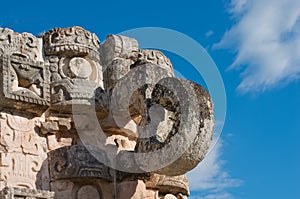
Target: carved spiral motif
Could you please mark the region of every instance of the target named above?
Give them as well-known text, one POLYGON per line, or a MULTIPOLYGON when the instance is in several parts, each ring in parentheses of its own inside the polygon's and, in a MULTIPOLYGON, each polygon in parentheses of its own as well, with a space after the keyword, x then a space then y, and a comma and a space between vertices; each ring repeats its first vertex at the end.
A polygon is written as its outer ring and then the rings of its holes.
POLYGON ((54 168, 56 172, 60 173, 64 171, 65 170, 67 165, 67 161, 65 160, 61 160, 57 161, 54 165, 54 168))

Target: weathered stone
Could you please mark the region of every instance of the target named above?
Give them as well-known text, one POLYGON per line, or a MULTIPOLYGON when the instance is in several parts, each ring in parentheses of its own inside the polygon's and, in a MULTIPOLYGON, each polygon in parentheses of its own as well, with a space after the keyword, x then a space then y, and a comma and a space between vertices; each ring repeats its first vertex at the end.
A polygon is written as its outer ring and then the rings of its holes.
POLYGON ((19 34, 12 31, 13 30, 0 28, 0 68, 1 72, 0 79, 0 106, 7 108, 11 108, 30 113, 41 115, 46 109, 50 101, 49 88, 49 83, 45 77, 47 73, 47 70, 44 65, 42 54, 42 40, 33 36, 33 35, 26 33, 19 34))
MULTIPOLYGON (((32 189, 37 188, 37 179, 40 171, 42 167, 43 163, 47 158, 47 151, 46 138, 38 135, 35 124, 36 124, 37 120, 36 118, 32 119, 28 119, 25 117, 14 115, 7 113, 6 114, 2 113, 2 117, 0 120, 1 127, 0 132, 0 143, 5 150, 0 152, 0 172, 1 176, 0 181, 6 186, 10 186, 14 187, 18 186, 25 187, 32 189)), ((46 173, 41 174, 46 178, 50 175, 46 173)))
POLYGON ((78 26, 66 28, 55 28, 49 31, 42 35, 44 43, 44 51, 47 56, 54 55, 63 55, 78 56, 90 54, 94 57, 99 59, 98 54, 99 56, 98 50, 100 43, 98 37, 94 34, 78 26))
POLYGON ((43 60, 43 56, 42 52, 43 44, 41 39, 36 37, 29 33, 22 33, 22 34, 14 32, 14 31, 7 28, 0 28, 0 53, 3 55, 14 56, 26 58, 29 60, 42 62, 43 60))
POLYGON ((152 174, 150 180, 148 181, 146 181, 146 186, 147 188, 159 190, 160 193, 170 193, 174 195, 180 194, 189 195, 188 181, 185 175, 177 176, 169 176, 156 174, 152 174))
POLYGON ((44 43, 44 50, 46 55, 45 60, 50 69, 51 74, 49 78, 51 90, 51 109, 60 112, 68 113, 72 112, 72 105, 90 105, 94 104, 95 98, 95 91, 98 87, 103 89, 103 82, 102 67, 100 64, 100 57, 99 50, 100 42, 95 34, 89 32, 80 27, 74 26, 76 27, 64 28, 56 28, 49 31, 42 35, 44 43))
POLYGON ((77 194, 77 198, 80 199, 92 198, 95 199, 100 198, 100 195, 98 191, 94 186, 89 185, 85 185, 83 186, 78 190, 77 194))
POLYGON ((43 134, 46 134, 51 132, 58 131, 59 129, 58 123, 56 122, 43 122, 41 128, 43 134))
POLYGON ((151 63, 158 66, 159 67, 166 69, 167 72, 168 70, 169 76, 174 76, 174 72, 173 70, 171 61, 160 51, 154 50, 139 50, 137 61, 135 63, 132 67, 133 68, 140 65, 147 63, 151 63))
MULTIPOLYGON (((97 160, 90 152, 92 150, 99 150, 91 146, 87 151, 86 146, 78 145, 74 145, 69 147, 64 147, 54 150, 49 153, 50 174, 52 181, 62 179, 66 179, 75 180, 87 178, 100 178, 104 180, 111 181, 113 180, 113 178, 109 171, 109 168, 105 165, 97 160)), ((101 150, 94 152, 100 155, 101 150)), ((102 157, 105 159, 107 157, 102 157)))
POLYGON ((195 167, 204 158, 211 142, 213 130, 213 105, 208 92, 199 85, 190 81, 175 78, 171 62, 162 52, 155 50, 139 49, 137 40, 119 35, 109 35, 102 45, 96 35, 80 27, 76 26, 67 28, 55 28, 37 37, 27 33, 18 33, 6 28, 0 28, 0 190, 0 198, 16 199, 20 198, 41 199, 103 198, 136 199, 144 198, 153 199, 186 199, 189 194, 188 183, 184 174, 195 167))
POLYGON ((150 132, 152 134, 139 138, 135 150, 142 155, 136 156, 141 169, 147 171, 151 170, 164 175, 181 175, 197 166, 207 152, 212 139, 213 127, 213 120, 212 103, 208 94, 203 88, 190 81, 167 78, 164 79, 155 86, 152 93, 151 104, 161 106, 168 111, 173 112, 173 118, 163 118, 162 122, 170 120, 170 124, 160 128, 158 124, 154 124, 155 119, 151 122, 143 132, 150 132), (152 125, 155 125, 155 131, 148 128, 152 125), (167 130, 169 130, 168 125, 174 125, 169 133, 167 130), (155 165, 154 162, 159 162, 161 165, 155 165), (162 134, 165 139, 160 139, 162 134))
POLYGON ((147 190, 144 182, 139 180, 137 181, 132 181, 122 182, 117 185, 117 199, 129 198, 134 199, 139 199, 143 198, 148 199, 159 199, 158 192, 159 191, 151 190, 147 190))
POLYGON ((166 194, 168 195, 165 195, 163 199, 177 199, 177 197, 171 194, 166 194))
POLYGON ((116 84, 117 80, 125 76, 129 71, 131 66, 134 62, 137 56, 138 48, 138 43, 135 39, 117 35, 109 35, 106 39, 105 43, 100 47, 101 63, 105 70, 104 76, 105 80, 105 87, 112 88, 116 84))
POLYGON ((34 189, 30 189, 14 187, 6 187, 2 189, 0 193, 0 198, 3 199, 54 199, 54 192, 39 190, 34 189))

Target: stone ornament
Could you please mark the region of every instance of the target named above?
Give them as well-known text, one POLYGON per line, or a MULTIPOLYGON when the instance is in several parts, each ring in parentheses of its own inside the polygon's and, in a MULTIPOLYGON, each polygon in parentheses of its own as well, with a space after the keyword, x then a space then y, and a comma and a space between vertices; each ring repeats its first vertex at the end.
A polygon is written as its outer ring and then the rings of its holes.
POLYGON ((54 199, 54 192, 38 190, 31 189, 33 190, 23 188, 13 187, 4 187, 0 193, 0 197, 3 199, 27 199, 31 198, 46 199, 54 199))
POLYGON ((85 104, 90 105, 94 103, 95 90, 98 88, 103 88, 103 74, 102 67, 100 64, 100 56, 99 52, 100 42, 96 35, 80 27, 74 26, 76 27, 64 28, 55 28, 45 33, 41 36, 44 44, 45 61, 50 70, 50 74, 48 78, 50 83, 51 93, 50 108, 53 110, 59 110, 59 112, 71 112, 72 106, 77 104, 81 105, 85 104))
POLYGON ((47 56, 52 55, 59 55, 63 54, 71 56, 74 55, 86 55, 90 54, 96 58, 98 58, 98 50, 100 46, 100 41, 96 35, 78 26, 67 28, 55 28, 49 31, 42 35, 44 43, 44 51, 47 56))
POLYGON ((19 198, 44 199, 79 198, 108 199, 112 198, 127 199, 154 198, 158 199, 175 198, 187 198, 189 194, 188 184, 185 173, 193 169, 204 159, 212 139, 214 122, 213 115, 213 105, 209 93, 201 86, 193 82, 176 78, 171 61, 161 52, 156 50, 140 49, 136 39, 118 35, 109 35, 102 45, 96 35, 78 26, 64 28, 54 28, 37 37, 28 33, 18 33, 6 28, 0 28, 0 191, 0 199, 4 198, 15 199, 19 198))
POLYGON ((23 34, 16 33, 9 29, 0 28, 0 70, 2 71, 0 77, 1 86, 0 95, 1 100, 0 103, 2 107, 11 108, 16 108, 21 111, 27 111, 33 114, 42 114, 49 104, 50 97, 49 84, 45 78, 47 70, 44 66, 44 60, 42 50, 42 39, 36 37, 28 33, 21 33, 23 34), (37 109, 34 107, 40 107, 37 109))

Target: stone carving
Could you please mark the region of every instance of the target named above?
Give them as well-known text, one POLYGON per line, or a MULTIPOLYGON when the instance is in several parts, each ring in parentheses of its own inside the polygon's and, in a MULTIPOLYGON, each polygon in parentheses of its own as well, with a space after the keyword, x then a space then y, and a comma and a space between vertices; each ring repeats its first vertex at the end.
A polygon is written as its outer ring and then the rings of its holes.
POLYGON ((47 138, 48 150, 52 151, 53 150, 66 146, 70 146, 76 144, 80 141, 75 129, 71 127, 74 126, 74 125, 71 118, 53 116, 49 116, 45 121, 41 123, 41 133, 45 134, 47 138))
POLYGON ((99 178, 104 179, 108 181, 112 181, 112 177, 110 174, 107 166, 100 162, 94 157, 90 154, 89 150, 93 150, 91 147, 88 151, 85 146, 79 145, 74 145, 70 147, 64 147, 54 150, 49 153, 50 173, 52 180, 69 178, 69 179, 90 178, 99 178))
POLYGON ((131 64, 132 66, 137 58, 138 48, 138 42, 134 39, 122 36, 116 35, 109 35, 106 39, 105 43, 100 47, 101 63, 104 69, 103 77, 105 81, 104 87, 109 90, 113 88, 119 79, 125 76, 129 72, 131 64))
POLYGON ((156 50, 144 50, 140 49, 138 55, 137 61, 136 62, 132 68, 133 68, 136 66, 141 65, 145 63, 151 63, 156 65, 159 67, 166 69, 171 77, 174 76, 174 72, 173 70, 171 61, 161 52, 156 50))
POLYGON ((49 84, 45 78, 47 71, 44 65, 42 53, 42 40, 28 33, 21 33, 23 34, 16 33, 9 29, 0 28, 0 70, 2 71, 0 77, 1 87, 0 91, 1 101, 1 106, 10 108, 12 107, 16 107, 21 111, 26 110, 35 114, 41 114, 47 107, 50 99, 49 90, 49 84), (34 107, 39 107, 39 109, 35 109, 34 107))
POLYGON ((52 55, 63 55, 61 54, 72 56, 84 56, 88 55, 99 59, 98 49, 100 46, 100 41, 96 35, 78 26, 67 28, 55 28, 49 31, 42 36, 44 41, 44 51, 47 56, 52 55))
POLYGON ((29 60, 42 62, 43 61, 42 48, 42 40, 28 33, 24 33, 20 34, 13 31, 7 28, 0 28, 0 51, 1 55, 5 55, 12 56, 27 58, 29 60))
MULTIPOLYGON (((180 101, 181 108, 185 106, 186 110, 178 110, 178 107, 174 93, 160 85, 153 90, 152 99, 154 103, 159 103, 165 107, 169 111, 173 112, 175 120, 171 131, 164 131, 162 132, 157 129, 158 133, 153 136, 145 139, 139 139, 137 142, 136 150, 143 153, 147 152, 147 153, 160 148, 166 145, 170 145, 177 135, 181 135, 182 139, 178 139, 175 145, 171 145, 172 149, 167 152, 166 158, 169 156, 177 156, 178 158, 170 164, 156 172, 161 174, 170 175, 181 175, 191 170, 198 165, 201 160, 203 160, 209 148, 210 141, 212 140, 213 124, 213 116, 211 99, 207 91, 200 86, 192 82, 185 80, 180 80, 181 84, 196 92, 197 100, 193 102, 189 102, 189 105, 185 105, 186 101, 182 100, 185 96, 177 96, 180 101), (180 118, 182 114, 188 114, 186 125, 178 124, 180 118), (189 136, 186 130, 189 129, 197 129, 195 136, 189 136), (165 136, 164 140, 160 141, 160 132, 165 136), (196 110, 198 110, 200 114, 196 115, 191 114, 196 110), (180 157, 176 154, 182 149, 183 152, 180 157), (189 143, 189 147, 185 148, 187 143, 189 143), (162 99, 167 101, 162 103, 162 99), (175 109, 171 107, 177 107, 175 109)), ((160 158, 162 157, 157 157, 157 162, 160 158)), ((153 161, 150 158, 149 161, 153 161)))
MULTIPOLYGON (((0 177, 0 184, 7 186, 16 186, 28 188, 33 189, 37 187, 39 183, 37 183, 38 173, 41 170, 43 162, 47 157, 47 152, 46 139, 39 136, 35 129, 38 122, 37 118, 29 119, 20 116, 3 113, 0 122, 0 144, 2 148, 0 155, 0 168, 1 172, 0 177)), ((46 178, 50 175, 45 172, 44 177, 46 178)))
POLYGON ((161 52, 156 50, 140 49, 136 39, 118 35, 109 35, 102 45, 96 35, 80 27, 76 26, 67 28, 55 28, 37 37, 27 33, 18 33, 6 28, 0 28, 0 191, 0 199, 35 198, 39 199, 62 198, 125 199, 129 198, 136 199, 144 198, 153 199, 186 199, 189 194, 188 183, 184 174, 192 169, 203 160, 211 142, 213 131, 213 105, 208 92, 199 85, 190 81, 175 78, 171 61, 161 52))
POLYGON ((117 181, 119 182, 125 179, 131 180, 138 179, 148 179, 149 175, 144 173, 140 174, 133 174, 115 170, 111 168, 99 161, 106 159, 105 163, 106 162, 110 161, 106 155, 106 152, 98 148, 91 146, 76 145, 61 147, 48 153, 50 169, 50 174, 52 181, 64 179, 68 179, 73 181, 88 179, 98 179, 105 180, 110 182, 117 181), (95 156, 92 154, 98 154, 95 156), (98 156, 102 156, 101 158, 98 156))
POLYGON ((103 81, 102 68, 100 64, 100 57, 99 50, 100 42, 96 35, 76 26, 77 27, 65 28, 56 28, 49 31, 42 35, 44 43, 44 48, 46 64, 49 68, 51 74, 49 78, 51 91, 51 108, 60 112, 71 112, 71 105, 79 104, 80 105, 86 105, 93 104, 95 100, 95 90, 98 88, 103 88, 103 81))
POLYGON ((146 182, 146 187, 151 189, 155 189, 159 190, 160 193, 166 193, 166 194, 170 193, 174 195, 178 195, 181 194, 185 195, 189 195, 188 182, 187 177, 186 179, 185 175, 177 176, 168 176, 156 174, 152 174, 150 180, 146 182))
POLYGON ((144 50, 138 49, 138 44, 137 40, 123 36, 115 35, 109 35, 106 39, 105 43, 100 47, 101 57, 101 62, 103 66, 106 70, 104 76, 106 79, 106 86, 108 89, 114 87, 117 81, 126 75, 131 69, 143 64, 147 63, 151 63, 164 68, 169 72, 169 76, 173 76, 174 74, 170 60, 166 57, 159 51, 153 50, 144 50))
POLYGON ((77 197, 78 199, 93 198, 100 198, 100 194, 98 190, 93 186, 89 185, 85 185, 85 186, 80 187, 77 192, 77 197))
POLYGON ((20 188, 12 187, 5 187, 0 193, 0 198, 3 199, 42 199, 54 199, 54 192, 46 191, 31 189, 20 188))

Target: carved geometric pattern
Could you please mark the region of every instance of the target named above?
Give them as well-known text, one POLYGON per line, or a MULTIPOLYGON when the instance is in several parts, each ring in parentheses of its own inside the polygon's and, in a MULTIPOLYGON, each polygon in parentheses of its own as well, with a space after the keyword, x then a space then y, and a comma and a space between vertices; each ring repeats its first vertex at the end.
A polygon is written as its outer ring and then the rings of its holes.
POLYGON ((75 145, 70 147, 64 147, 51 151, 49 155, 50 175, 52 180, 64 179, 95 178, 100 178, 108 181, 112 181, 114 179, 111 175, 107 166, 101 163, 87 150, 85 146, 79 145, 75 145))
POLYGON ((127 187, 131 187, 132 195, 138 192, 134 198, 178 198, 185 199, 189 193, 187 180, 182 174, 194 168, 204 157, 211 142, 213 130, 213 107, 209 93, 199 85, 189 81, 175 79, 171 61, 161 52, 156 50, 139 49, 137 40, 125 36, 109 35, 102 45, 96 35, 78 26, 66 28, 55 28, 38 37, 28 33, 18 33, 6 28, 0 28, 0 190, 0 198, 13 199, 54 199, 54 193, 36 189, 55 190, 58 198, 99 198, 106 197, 100 183, 109 190, 112 185, 124 194, 128 193, 127 187), (99 122, 103 132, 105 147, 109 147, 111 153, 115 153, 118 164, 130 166, 127 172, 117 170, 109 163, 116 160, 107 157, 106 150, 86 145, 79 131, 83 130, 93 136, 96 129, 94 121, 99 122), (158 163, 166 157, 157 153, 158 157, 146 156, 151 152, 155 152, 163 148, 171 150, 165 155, 173 157, 178 151, 182 151, 176 160, 161 168, 150 170, 146 169, 153 162, 158 163), (87 120, 74 121, 76 116, 86 116, 87 120), (137 82, 145 79, 151 79, 150 83, 137 82), (185 123, 181 121, 183 115, 188 115, 185 123), (177 145, 167 147, 174 139, 177 145), (180 92, 175 96, 173 91, 175 87, 180 92), (146 155, 139 158, 135 159, 137 154, 146 155), (190 132, 195 133, 195 139, 190 136, 190 132), (96 115, 88 115, 89 109, 96 115), (102 163, 94 155, 100 155, 102 163), (192 144, 185 145, 190 139, 192 144), (185 104, 182 99, 188 99, 185 104), (132 171, 133 167, 139 170, 132 171))
POLYGON ((5 55, 0 55, 0 69, 2 72, 1 77, 0 75, 2 85, 1 92, 2 96, 6 99, 12 99, 18 101, 31 103, 43 106, 47 106, 50 98, 49 93, 49 89, 46 83, 43 78, 46 74, 43 64, 43 62, 35 62, 31 60, 23 58, 17 57, 12 57, 5 55), (35 90, 30 86, 35 85, 40 88, 35 90))
POLYGON ((14 187, 6 187, 2 189, 0 193, 0 198, 3 199, 54 199, 55 192, 54 194, 54 192, 39 190, 34 189, 30 189, 14 187))

